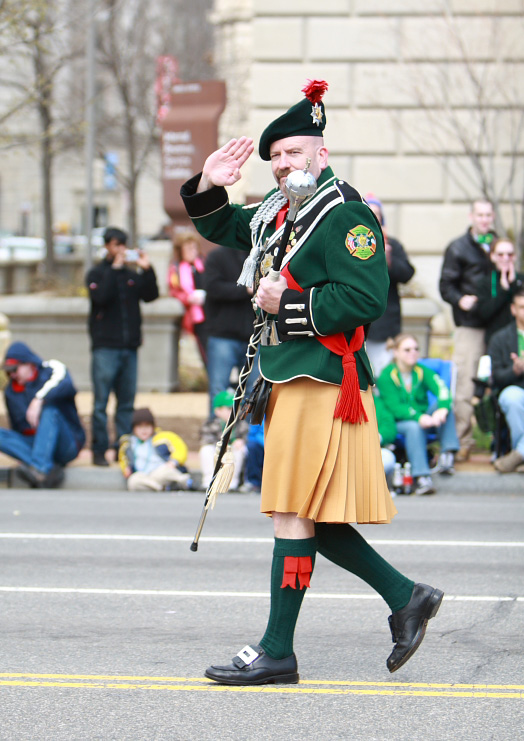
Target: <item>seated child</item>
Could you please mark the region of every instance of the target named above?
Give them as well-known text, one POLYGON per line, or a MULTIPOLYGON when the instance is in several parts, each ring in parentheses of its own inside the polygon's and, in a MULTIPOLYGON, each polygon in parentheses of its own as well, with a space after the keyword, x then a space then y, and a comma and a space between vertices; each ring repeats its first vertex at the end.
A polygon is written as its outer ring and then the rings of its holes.
POLYGON ((172 432, 155 429, 155 420, 150 410, 146 408, 134 410, 132 421, 132 434, 122 436, 119 449, 118 460, 130 491, 160 491, 170 488, 188 489, 192 479, 184 465, 187 458, 187 445, 179 436, 172 432))
MULTIPOLYGON (((202 488, 207 489, 213 476, 215 461, 216 444, 220 441, 222 433, 230 416, 234 395, 232 391, 228 390, 219 393, 214 397, 213 404, 214 417, 204 423, 201 432, 200 460, 202 476, 202 488)), ((230 486, 230 490, 238 489, 240 477, 243 467, 246 454, 246 444, 245 440, 248 430, 248 424, 244 421, 240 421, 235 426, 232 432, 229 443, 233 454, 234 466, 234 473, 230 486)))

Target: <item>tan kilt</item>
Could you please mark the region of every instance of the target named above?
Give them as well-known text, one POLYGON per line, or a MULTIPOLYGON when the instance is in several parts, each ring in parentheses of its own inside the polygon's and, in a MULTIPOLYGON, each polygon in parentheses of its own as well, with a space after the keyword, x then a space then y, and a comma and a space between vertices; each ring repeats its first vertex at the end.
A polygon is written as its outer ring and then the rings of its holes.
POLYGON ((339 386, 303 377, 273 386, 266 414, 264 468, 262 477, 261 512, 296 512, 298 516, 319 522, 340 523, 388 523, 397 512, 386 484, 381 455, 374 403, 371 388, 361 394, 369 422, 355 425, 332 418, 339 391, 339 386))

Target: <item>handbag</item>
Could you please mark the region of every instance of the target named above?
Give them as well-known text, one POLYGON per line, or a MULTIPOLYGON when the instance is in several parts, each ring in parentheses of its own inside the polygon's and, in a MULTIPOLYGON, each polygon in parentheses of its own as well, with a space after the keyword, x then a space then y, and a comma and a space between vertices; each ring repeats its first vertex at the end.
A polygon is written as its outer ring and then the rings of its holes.
POLYGON ((481 431, 485 433, 495 432, 496 428, 496 402, 492 394, 487 393, 474 407, 474 415, 478 426, 481 431))
POLYGON ((250 422, 255 425, 264 423, 263 422, 272 387, 272 383, 261 376, 259 376, 252 389, 250 394, 243 402, 241 417, 243 419, 250 413, 250 422))

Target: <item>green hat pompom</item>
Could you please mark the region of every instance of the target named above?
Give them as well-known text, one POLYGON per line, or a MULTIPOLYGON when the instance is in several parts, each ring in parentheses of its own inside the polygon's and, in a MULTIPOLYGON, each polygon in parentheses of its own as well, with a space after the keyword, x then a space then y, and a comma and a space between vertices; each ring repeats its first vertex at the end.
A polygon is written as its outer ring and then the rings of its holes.
POLYGON ((259 156, 266 161, 270 161, 270 146, 274 141, 293 136, 315 136, 322 137, 326 122, 325 110, 322 98, 328 88, 328 83, 323 80, 308 80, 308 84, 301 90, 305 93, 305 98, 293 106, 285 113, 268 125, 261 135, 259 146, 259 156))

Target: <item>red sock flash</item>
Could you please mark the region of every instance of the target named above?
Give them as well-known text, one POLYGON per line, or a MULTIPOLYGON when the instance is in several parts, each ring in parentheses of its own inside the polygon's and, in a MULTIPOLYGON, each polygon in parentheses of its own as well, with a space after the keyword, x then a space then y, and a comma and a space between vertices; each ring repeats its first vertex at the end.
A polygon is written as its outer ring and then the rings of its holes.
POLYGON ((296 590, 296 579, 298 575, 299 589, 310 588, 310 578, 312 571, 312 560, 310 556, 304 556, 298 557, 286 556, 284 559, 284 570, 281 588, 290 587, 296 590))

